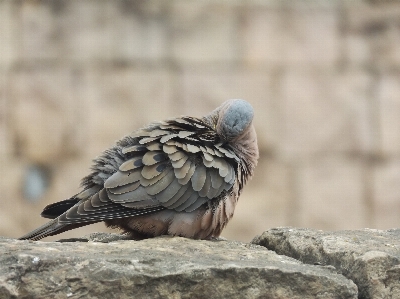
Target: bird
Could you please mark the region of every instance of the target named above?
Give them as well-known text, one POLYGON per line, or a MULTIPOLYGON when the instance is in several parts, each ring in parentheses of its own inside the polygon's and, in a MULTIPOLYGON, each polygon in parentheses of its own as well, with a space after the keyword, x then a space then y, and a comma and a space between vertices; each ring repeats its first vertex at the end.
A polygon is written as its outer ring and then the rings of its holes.
POLYGON ((107 227, 119 229, 132 240, 139 240, 166 235, 209 240, 218 238, 232 216, 244 186, 253 175, 259 156, 256 132, 253 123, 254 109, 247 101, 240 99, 232 99, 224 102, 217 108, 203 117, 182 116, 152 123, 122 138, 113 146, 94 159, 90 174, 83 178, 81 183, 82 191, 68 199, 45 206, 41 217, 53 219, 18 239, 22 240, 37 240, 83 226, 103 221, 107 227))

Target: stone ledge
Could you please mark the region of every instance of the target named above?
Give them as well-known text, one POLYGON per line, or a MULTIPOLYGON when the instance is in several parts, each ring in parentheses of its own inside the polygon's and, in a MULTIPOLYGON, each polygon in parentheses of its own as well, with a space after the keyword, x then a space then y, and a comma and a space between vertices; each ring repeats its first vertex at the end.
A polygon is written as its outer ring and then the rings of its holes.
POLYGON ((213 241, 193 240, 177 237, 162 237, 140 241, 122 240, 114 235, 97 235, 93 237, 63 241, 88 241, 84 242, 37 242, 0 238, 0 298, 167 298, 233 298, 357 298, 357 288, 355 284, 329 267, 304 264, 292 258, 279 255, 260 246, 232 241, 219 240, 213 241))
POLYGON ((319 230, 282 227, 268 230, 254 239, 251 243, 263 246, 280 254, 292 257, 308 264, 330 265, 335 267, 338 272, 355 282, 359 290, 359 298, 367 299, 371 298, 400 298, 400 229, 394 229, 385 231, 368 229, 347 231, 325 232, 319 230))

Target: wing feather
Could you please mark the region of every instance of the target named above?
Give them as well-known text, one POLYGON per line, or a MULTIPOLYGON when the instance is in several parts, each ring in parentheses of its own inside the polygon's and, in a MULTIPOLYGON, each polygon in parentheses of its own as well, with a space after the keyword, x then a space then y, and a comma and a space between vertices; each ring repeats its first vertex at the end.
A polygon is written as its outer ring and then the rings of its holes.
POLYGON ((120 194, 114 194, 107 190, 107 194, 110 199, 114 202, 117 203, 132 202, 136 201, 147 200, 152 198, 146 191, 145 187, 141 186, 139 186, 139 187, 132 191, 126 193, 120 194))
POLYGON ((149 166, 147 165, 142 168, 141 174, 144 178, 149 180, 159 175, 166 169, 167 165, 166 163, 161 163, 163 162, 152 165, 149 166))
POLYGON ((203 197, 199 197, 194 203, 184 209, 187 212, 191 212, 197 209, 208 201, 208 198, 203 197))
POLYGON ((182 211, 189 206, 195 203, 199 198, 199 194, 197 192, 193 192, 187 200, 185 201, 180 205, 175 208, 175 210, 180 211, 178 212, 182 211))
POLYGON ((169 154, 169 157, 171 161, 177 161, 185 157, 187 155, 182 151, 179 151, 175 152, 171 154, 169 154))
POLYGON ((144 165, 150 166, 155 164, 166 160, 167 158, 165 154, 163 152, 159 151, 147 151, 143 156, 142 161, 144 165))
POLYGON ((175 199, 177 198, 174 198, 175 201, 173 203, 171 198, 171 202, 168 202, 163 205, 164 206, 170 209, 175 209, 181 205, 190 198, 191 195, 195 192, 189 184, 186 184, 187 188, 181 196, 176 200, 175 199))
POLYGON ((135 170, 133 169, 139 168, 143 166, 142 160, 142 156, 138 156, 128 160, 120 165, 119 170, 124 171, 135 170))
POLYGON ((140 180, 141 176, 141 169, 135 169, 135 170, 127 172, 123 171, 118 171, 111 176, 105 181, 104 186, 106 188, 114 188, 125 185, 133 183, 140 180))
POLYGON ((189 170, 187 172, 183 178, 178 180, 179 183, 183 185, 187 184, 191 178, 196 168, 195 163, 191 163, 190 166, 189 170))
POLYGON ((183 179, 185 177, 189 170, 192 162, 191 162, 189 158, 180 168, 174 168, 174 171, 176 178, 181 179, 183 179))
POLYGON ((145 151, 147 150, 146 146, 142 145, 134 145, 132 146, 126 147, 122 149, 122 153, 125 154, 133 152, 140 152, 145 151))
POLYGON ((195 171, 191 179, 192 183, 192 186, 195 191, 200 191, 203 187, 206 180, 206 167, 203 165, 197 165, 195 171))
POLYGON ((148 150, 153 151, 161 151, 162 149, 162 145, 158 142, 153 142, 148 144, 147 143, 146 147, 148 150))
POLYGON ((157 194, 156 193, 156 198, 159 202, 163 203, 167 202, 176 194, 177 194, 180 189, 181 189, 182 185, 177 182, 179 181, 175 178, 166 188, 157 194))
POLYGON ((163 151, 168 154, 172 154, 178 151, 178 148, 174 145, 164 144, 163 147, 163 151))
MULTIPOLYGON (((167 201, 161 205, 165 206, 163 207, 168 207, 170 206, 179 200, 189 188, 191 188, 190 184, 185 184, 187 185, 181 185, 181 187, 177 193, 167 201)), ((190 191, 193 192, 193 191, 194 190, 190 191)))
POLYGON ((211 176, 209 171, 207 171, 206 174, 206 179, 202 188, 199 192, 199 194, 201 197, 205 197, 208 193, 211 187, 211 176))
POLYGON ((172 161, 172 165, 175 169, 180 168, 183 166, 188 159, 189 158, 186 154, 184 157, 179 160, 175 161, 172 161))
POLYGON ((140 184, 145 187, 152 185, 156 183, 168 173, 169 172, 163 171, 158 175, 150 179, 147 179, 142 176, 140 179, 140 184))
POLYGON ((169 172, 155 184, 148 186, 145 189, 148 195, 155 195, 159 193, 165 189, 166 187, 170 185, 175 178, 174 172, 173 171, 171 167, 165 170, 165 171, 169 172))
POLYGON ((140 181, 137 181, 137 182, 129 184, 114 188, 109 188, 108 191, 116 195, 125 193, 130 192, 137 189, 140 185, 141 184, 140 181))

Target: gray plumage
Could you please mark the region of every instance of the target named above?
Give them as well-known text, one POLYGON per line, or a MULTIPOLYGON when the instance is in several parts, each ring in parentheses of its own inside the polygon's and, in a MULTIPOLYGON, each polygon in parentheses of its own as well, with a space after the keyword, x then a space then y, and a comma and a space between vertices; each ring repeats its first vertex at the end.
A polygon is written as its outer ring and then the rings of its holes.
POLYGON ((37 240, 85 225, 103 221, 109 226, 119 228, 135 239, 139 239, 167 234, 197 239, 208 239, 218 237, 232 216, 243 186, 252 175, 258 159, 258 151, 256 134, 252 123, 254 112, 250 104, 243 100, 228 100, 215 110, 202 118, 184 116, 160 122, 155 122, 123 138, 114 146, 95 159, 91 174, 84 178, 82 182, 83 191, 69 199, 47 206, 42 213, 42 217, 54 219, 19 239, 37 240))

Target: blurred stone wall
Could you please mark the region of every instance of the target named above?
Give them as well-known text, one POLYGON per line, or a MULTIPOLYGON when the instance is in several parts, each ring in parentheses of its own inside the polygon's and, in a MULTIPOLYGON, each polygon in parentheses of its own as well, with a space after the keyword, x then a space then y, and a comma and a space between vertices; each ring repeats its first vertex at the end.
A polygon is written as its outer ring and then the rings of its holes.
MULTIPOLYGON (((45 205, 68 197, 78 192, 80 179, 87 174, 92 159, 119 138, 149 122, 183 114, 202 116, 228 98, 244 98, 254 105, 261 157, 255 177, 245 189, 233 219, 223 235, 229 238, 247 241, 267 228, 288 225, 328 230, 343 229, 400 227, 400 3, 396 1, 321 0, 287 1, 276 0, 260 1, 168 1, 90 0, 26 1, 0 0, 0 235, 17 237, 46 221, 38 216, 45 205)), ((100 224, 65 233, 62 238, 106 229, 100 224)))

